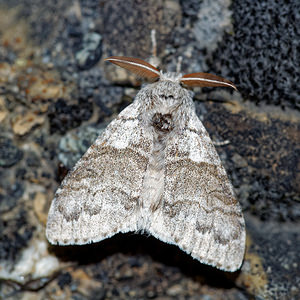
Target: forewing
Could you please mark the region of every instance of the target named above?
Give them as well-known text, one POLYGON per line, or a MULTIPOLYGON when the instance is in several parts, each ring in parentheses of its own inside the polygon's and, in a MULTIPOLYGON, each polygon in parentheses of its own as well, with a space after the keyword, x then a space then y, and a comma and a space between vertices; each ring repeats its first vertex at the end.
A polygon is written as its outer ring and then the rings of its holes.
POLYGON ((164 191, 161 208, 157 212, 149 230, 152 234, 163 241, 178 245, 182 249, 200 261, 227 271, 234 271, 240 268, 243 259, 245 246, 245 230, 244 221, 240 206, 233 193, 233 189, 210 138, 204 127, 193 110, 189 121, 183 133, 176 136, 168 143, 165 156, 165 174, 164 191))
POLYGON ((113 235, 118 232, 137 231, 137 218, 140 207, 138 202, 143 182, 143 176, 147 167, 152 145, 152 139, 142 125, 138 118, 139 112, 138 104, 134 103, 129 106, 108 126, 103 135, 98 138, 63 181, 62 185, 57 191, 49 212, 46 233, 48 240, 55 244, 82 244, 99 241, 113 235))

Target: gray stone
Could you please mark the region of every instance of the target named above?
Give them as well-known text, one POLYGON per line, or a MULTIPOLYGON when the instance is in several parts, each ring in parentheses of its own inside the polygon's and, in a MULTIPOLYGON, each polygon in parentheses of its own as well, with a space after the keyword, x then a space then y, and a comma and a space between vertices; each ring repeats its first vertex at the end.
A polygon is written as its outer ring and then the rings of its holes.
POLYGON ((102 54, 101 45, 102 38, 100 34, 93 32, 92 33, 88 33, 84 36, 82 45, 82 49, 76 53, 76 60, 77 64, 80 69, 89 69, 95 65, 100 59, 102 54))
POLYGON ((6 168, 10 167, 14 165, 22 159, 23 155, 23 151, 13 144, 12 140, 9 139, 5 137, 0 137, 0 167, 6 167, 6 168))

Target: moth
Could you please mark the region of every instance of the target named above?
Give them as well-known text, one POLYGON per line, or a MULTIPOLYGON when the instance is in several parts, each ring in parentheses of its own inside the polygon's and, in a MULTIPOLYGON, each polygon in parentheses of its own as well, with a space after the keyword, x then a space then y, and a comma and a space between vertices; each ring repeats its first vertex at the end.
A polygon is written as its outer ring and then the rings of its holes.
POLYGON ((47 221, 46 235, 50 243, 62 245, 85 244, 100 241, 121 232, 146 232, 164 242, 176 245, 199 261, 226 271, 236 271, 242 264, 245 248, 245 226, 241 208, 234 195, 233 188, 227 177, 226 172, 207 132, 196 114, 191 91, 184 87, 211 87, 218 86, 236 88, 232 82, 215 75, 204 73, 196 73, 185 75, 170 72, 164 73, 152 65, 140 59, 114 56, 106 60, 152 81, 138 92, 132 104, 127 107, 108 126, 104 132, 87 151, 63 181, 52 202, 47 221))

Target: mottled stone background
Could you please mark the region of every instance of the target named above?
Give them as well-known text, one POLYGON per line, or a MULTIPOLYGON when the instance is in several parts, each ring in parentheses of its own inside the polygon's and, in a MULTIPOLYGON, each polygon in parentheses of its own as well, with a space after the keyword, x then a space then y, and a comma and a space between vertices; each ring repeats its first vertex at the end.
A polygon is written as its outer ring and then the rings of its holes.
POLYGON ((115 0, 59 0, 0 0, 0 299, 206 299, 299 299, 300 291, 300 82, 300 2, 296 0, 173 0, 115 0), (113 55, 133 56, 146 59, 151 55, 150 29, 156 29, 159 56, 162 69, 174 70, 180 55, 184 73, 204 71, 217 74, 235 82, 240 92, 235 92, 222 88, 196 90, 197 112, 215 142, 228 140, 229 144, 217 148, 244 211, 247 228, 247 249, 242 270, 229 274, 199 263, 175 247, 163 243, 149 236, 132 234, 120 235, 96 244, 72 247, 50 246, 45 237, 45 227, 48 210, 55 191, 64 176, 111 120, 132 100, 140 85, 138 80, 121 69, 103 62, 103 58, 113 55))

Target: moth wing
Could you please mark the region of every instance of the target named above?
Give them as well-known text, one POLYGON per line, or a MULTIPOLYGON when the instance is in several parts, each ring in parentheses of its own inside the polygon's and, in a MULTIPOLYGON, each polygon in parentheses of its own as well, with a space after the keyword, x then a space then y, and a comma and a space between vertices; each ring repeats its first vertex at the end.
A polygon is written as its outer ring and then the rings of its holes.
POLYGON ((227 271, 234 271, 240 268, 243 259, 245 247, 245 228, 244 221, 240 206, 235 197, 232 186, 227 177, 226 172, 207 132, 195 113, 191 110, 188 125, 182 133, 176 136, 167 144, 165 156, 165 168, 164 191, 160 207, 155 213, 149 229, 150 233, 163 241, 177 245, 183 250, 201 262, 214 266, 227 271))
POLYGON ((83 244, 100 241, 113 235, 118 232, 137 231, 137 215, 139 208, 138 202, 143 182, 143 176, 147 167, 152 145, 152 139, 142 125, 138 118, 139 112, 139 104, 135 102, 120 113, 116 120, 111 122, 105 131, 87 151, 63 181, 62 185, 57 191, 49 211, 46 231, 46 235, 49 241, 54 244, 83 244))

